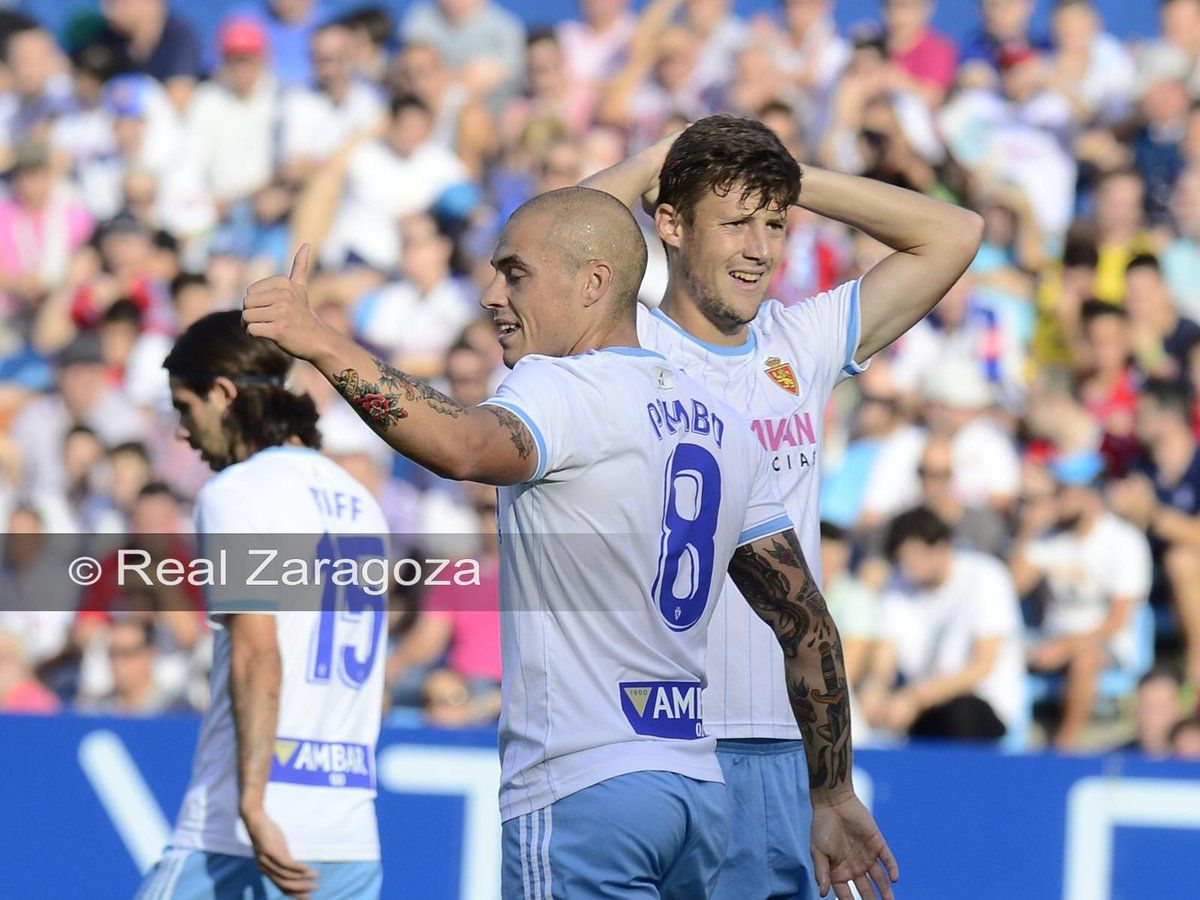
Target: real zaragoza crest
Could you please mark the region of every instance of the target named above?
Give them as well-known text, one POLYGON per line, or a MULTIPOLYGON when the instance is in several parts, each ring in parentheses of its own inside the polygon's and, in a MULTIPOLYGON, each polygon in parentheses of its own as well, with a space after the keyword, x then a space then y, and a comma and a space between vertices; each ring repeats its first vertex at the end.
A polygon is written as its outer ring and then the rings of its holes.
POLYGON ((764 362, 766 374, 780 387, 794 395, 798 395, 798 383, 794 372, 790 364, 783 362, 778 356, 770 356, 764 362))

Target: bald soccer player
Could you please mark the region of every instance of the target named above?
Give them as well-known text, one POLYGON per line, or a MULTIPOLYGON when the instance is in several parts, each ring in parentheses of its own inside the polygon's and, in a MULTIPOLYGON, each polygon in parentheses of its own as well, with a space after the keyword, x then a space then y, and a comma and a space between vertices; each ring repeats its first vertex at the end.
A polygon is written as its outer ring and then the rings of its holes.
POLYGON ((324 325, 309 311, 304 286, 308 249, 301 248, 290 279, 277 277, 251 285, 243 305, 246 328, 315 365, 389 445, 443 476, 499 485, 503 686, 500 746, 502 761, 503 893, 506 898, 706 898, 715 883, 728 835, 723 776, 700 712, 707 625, 727 570, 782 645, 797 719, 826 763, 830 789, 843 795, 841 862, 885 889, 893 861, 871 817, 850 790, 851 745, 844 671, 838 635, 773 487, 767 458, 739 414, 657 354, 638 347, 635 322, 636 295, 646 264, 646 248, 630 212, 606 193, 569 187, 542 195, 521 207, 507 223, 491 260, 495 273, 481 303, 494 314, 505 363, 513 369, 493 398, 470 409, 376 358, 324 325))

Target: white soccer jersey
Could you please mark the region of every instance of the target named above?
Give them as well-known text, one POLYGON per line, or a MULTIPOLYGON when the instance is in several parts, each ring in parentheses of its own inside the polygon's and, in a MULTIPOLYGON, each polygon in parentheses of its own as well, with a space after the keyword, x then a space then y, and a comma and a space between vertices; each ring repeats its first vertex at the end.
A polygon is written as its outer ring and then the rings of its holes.
MULTIPOLYGON (((231 638, 222 623, 229 605, 275 613, 282 672, 275 748, 264 808, 283 831, 294 858, 310 861, 378 860, 379 846, 374 806, 376 792, 374 753, 380 726, 386 634, 386 596, 335 583, 328 568, 318 580, 317 566, 291 577, 309 586, 245 586, 242 551, 273 548, 281 553, 254 581, 284 581, 285 559, 359 560, 386 557, 387 524, 379 507, 368 491, 335 463, 311 449, 276 446, 220 472, 205 485, 197 500, 197 527, 208 559, 226 550, 228 583, 206 589, 215 636, 210 706, 203 719, 190 781, 171 842, 172 846, 245 856, 254 855, 238 811, 236 739, 229 687, 231 638)), ((375 575, 365 567, 361 586, 375 575)), ((251 571, 266 558, 255 557, 251 571)))
POLYGON ((528 483, 500 490, 502 648, 504 676, 500 738, 502 763, 501 814, 506 819, 537 810, 565 796, 609 778, 637 771, 662 770, 706 781, 723 781, 701 710, 707 628, 736 546, 791 527, 771 479, 767 460, 738 412, 656 354, 639 348, 617 348, 561 359, 537 356, 522 359, 488 403, 508 409, 523 419, 537 443, 538 468, 528 483))
MULTIPOLYGON (((773 300, 764 302, 749 328, 746 343, 735 347, 710 345, 690 335, 661 312, 638 307, 638 329, 641 345, 659 352, 747 416, 754 436, 767 452, 784 505, 794 523, 809 566, 820 581, 819 522, 819 469, 825 410, 834 386, 864 369, 853 360, 859 337, 858 280, 789 307, 773 300)), ((771 629, 761 621, 727 578, 725 600, 711 621, 708 660, 708 686, 704 696, 706 727, 716 738, 801 738, 786 692, 782 652, 771 629)))

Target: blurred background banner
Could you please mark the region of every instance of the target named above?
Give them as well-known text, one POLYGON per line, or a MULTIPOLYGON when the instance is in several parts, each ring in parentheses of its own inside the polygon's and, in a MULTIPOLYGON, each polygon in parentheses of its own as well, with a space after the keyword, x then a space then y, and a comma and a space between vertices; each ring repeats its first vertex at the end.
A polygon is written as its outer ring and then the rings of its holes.
MULTIPOLYGON (((1149 0, 1097 0, 1096 7, 1103 15, 1108 31, 1124 38, 1153 36, 1156 31, 1156 3, 1149 0)), ((186 3, 177 1, 169 4, 206 34, 214 34, 218 22, 227 14, 245 9, 253 5, 244 0, 210 0, 204 3, 186 3)), ((960 40, 978 25, 977 4, 971 0, 953 0, 939 3, 933 21, 934 27, 960 40)), ((549 0, 505 0, 504 7, 515 13, 528 25, 534 26, 558 21, 572 12, 576 4, 549 0)), ((25 0, 7 5, 36 16, 50 28, 57 30, 85 5, 78 0, 25 0)), ((876 20, 879 12, 879 0, 838 0, 835 6, 835 17, 841 29, 848 29, 866 20, 876 20)), ((414 4, 407 0, 382 0, 373 4, 362 0, 326 0, 322 5, 332 12, 349 11, 370 5, 383 7, 398 17, 414 4)), ((778 0, 735 0, 734 11, 746 16, 779 8, 778 0)), ((1046 30, 1053 1, 1038 0, 1034 23, 1041 32, 1046 30)), ((643 0, 637 0, 632 7, 639 10, 647 4, 643 0)))
MULTIPOLYGON (((856 786, 873 808, 903 869, 898 895, 905 898, 971 897, 977 900, 1137 900, 1194 897, 1200 865, 1200 764, 1144 761, 1127 754, 1082 758, 1007 754, 959 746, 911 746, 902 751, 866 750, 856 754, 856 786)), ((3 895, 31 900, 80 896, 81 884, 93 900, 130 897, 139 881, 139 868, 154 861, 184 792, 198 721, 188 716, 139 721, 66 715, 55 718, 0 716, 0 770, 5 774, 0 799, 0 872, 4 873, 3 895)), ((498 773, 494 731, 384 727, 378 755, 379 813, 386 894, 432 900, 473 900, 498 895, 499 830, 495 802, 498 773)))

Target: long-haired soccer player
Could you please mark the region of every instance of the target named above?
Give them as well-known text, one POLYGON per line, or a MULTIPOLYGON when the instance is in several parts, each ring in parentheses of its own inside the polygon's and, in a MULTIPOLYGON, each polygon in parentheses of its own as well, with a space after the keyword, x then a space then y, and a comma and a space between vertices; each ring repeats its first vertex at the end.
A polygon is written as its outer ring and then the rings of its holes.
MULTIPOLYGON (((767 127, 750 119, 713 116, 584 182, 612 194, 632 208, 646 197, 667 254, 669 279, 661 305, 654 312, 639 307, 638 337, 747 414, 757 438, 771 456, 774 474, 807 558, 819 564, 818 487, 824 413, 833 387, 862 371, 871 356, 895 340, 932 309, 967 268, 981 243, 982 221, 975 213, 879 182, 800 165, 767 127), (788 308, 765 297, 784 252, 788 209, 794 204, 863 231, 894 250, 864 276, 788 308)), ((851 867, 845 865, 844 840, 856 831, 858 807, 849 784, 830 786, 814 727, 795 724, 781 677, 785 661, 771 632, 736 603, 736 588, 727 582, 731 599, 713 619, 704 702, 708 726, 715 735, 732 802, 731 840, 715 897, 811 897, 814 887, 848 899, 851 867)), ((857 890, 869 897, 867 882, 860 879, 857 890)))
MULTIPOLYGON (((505 362, 514 368, 494 398, 470 409, 378 359, 320 323, 308 308, 302 278, 272 278, 251 286, 243 303, 247 328, 314 364, 393 448, 450 478, 500 484, 498 521, 501 540, 501 615, 504 674, 501 726, 503 850, 502 890, 506 899, 699 898, 708 897, 725 851, 727 817, 722 775, 699 706, 708 621, 727 569, 785 650, 794 716, 812 726, 812 742, 832 791, 849 785, 851 760, 848 697, 838 635, 774 491, 767 458, 737 411, 637 341, 634 307, 646 262, 646 245, 629 211, 604 192, 572 187, 544 194, 521 207, 507 222, 491 261, 496 273, 482 300, 496 318, 505 362)), ((843 852, 857 877, 895 865, 869 813, 860 806, 843 852)))
POLYGON ((215 570, 206 591, 214 636, 210 705, 203 720, 191 778, 166 855, 144 879, 138 900, 200 900, 235 897, 378 897, 382 880, 376 819, 374 750, 380 728, 386 613, 380 593, 367 591, 366 559, 386 559, 386 525, 382 511, 367 490, 318 450, 317 412, 311 399, 284 387, 293 360, 272 342, 247 335, 236 311, 210 314, 187 328, 165 361, 182 435, 218 474, 204 485, 197 500, 197 528, 207 560, 230 554, 223 577, 215 570), (265 585, 283 575, 276 568, 249 579, 267 550, 301 562, 300 552, 314 565, 294 568, 296 584, 282 588, 265 585), (357 563, 359 577, 334 580, 328 567, 321 576, 316 559, 357 563))

